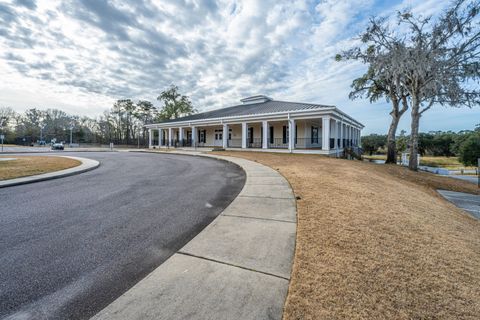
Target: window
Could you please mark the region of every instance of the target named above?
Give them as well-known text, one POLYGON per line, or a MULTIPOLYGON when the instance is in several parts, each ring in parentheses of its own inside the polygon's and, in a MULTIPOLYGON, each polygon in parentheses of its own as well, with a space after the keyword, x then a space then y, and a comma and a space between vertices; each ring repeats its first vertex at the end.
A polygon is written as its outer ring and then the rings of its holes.
POLYGON ((269 131, 270 137, 270 143, 273 144, 274 142, 274 127, 272 126, 270 126, 270 133, 269 131))
POLYGON ((282 136, 283 140, 282 138, 283 144, 284 144, 288 143, 289 139, 289 127, 287 126, 283 126, 283 132, 282 136))
POLYGON ((222 140, 223 134, 223 130, 221 129, 215 129, 215 140, 222 140))
POLYGON ((299 126, 295 125, 295 144, 299 143, 297 142, 298 138, 297 139, 298 135, 297 136, 298 129, 297 131, 298 127, 299 126))
POLYGON ((199 142, 202 143, 206 143, 206 130, 199 130, 199 142))
POLYGON ((254 129, 253 127, 249 127, 248 130, 248 137, 249 143, 253 143, 253 139, 254 135, 253 136, 254 132, 253 129, 254 129))
POLYGON ((314 144, 318 144, 318 127, 312 126, 311 129, 311 143, 314 144))

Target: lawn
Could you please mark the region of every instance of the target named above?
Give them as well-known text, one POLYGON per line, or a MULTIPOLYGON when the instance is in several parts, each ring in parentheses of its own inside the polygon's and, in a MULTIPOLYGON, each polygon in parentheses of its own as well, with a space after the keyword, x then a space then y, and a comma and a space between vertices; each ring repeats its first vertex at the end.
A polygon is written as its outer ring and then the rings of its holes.
POLYGON ((4 180, 46 173, 65 169, 77 166, 81 164, 80 161, 64 157, 50 156, 1 156, 0 158, 14 158, 16 160, 0 161, 0 180, 4 180))
MULTIPOLYGON (((439 167, 451 170, 470 169, 475 169, 475 167, 470 167, 466 166, 459 162, 458 157, 431 156, 420 156, 420 165, 435 167, 439 167)), ((364 155, 362 158, 372 160, 386 160, 386 155, 364 155)))
POLYGON ((284 319, 476 319, 480 312, 480 222, 440 197, 436 192, 436 188, 480 194, 476 186, 460 180, 423 173, 416 173, 394 165, 379 165, 364 162, 335 159, 312 155, 301 155, 237 152, 221 152, 222 155, 231 155, 257 161, 276 169, 289 180, 297 196, 298 220, 295 258, 289 290, 284 312, 284 319))

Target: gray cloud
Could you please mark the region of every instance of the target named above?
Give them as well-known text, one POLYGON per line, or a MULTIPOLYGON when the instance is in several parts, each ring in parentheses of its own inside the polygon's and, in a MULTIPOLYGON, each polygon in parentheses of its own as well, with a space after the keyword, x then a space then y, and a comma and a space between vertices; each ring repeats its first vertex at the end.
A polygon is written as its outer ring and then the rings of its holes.
MULTIPOLYGON (((289 76, 287 68, 287 50, 284 58, 278 52, 282 39, 276 45, 266 38, 277 28, 276 21, 268 23, 264 13, 241 17, 244 7, 234 6, 225 13, 216 1, 176 1, 162 2, 165 6, 157 6, 150 2, 125 1, 119 4, 113 2, 92 0, 73 1, 69 0, 48 8, 40 14, 21 11, 14 7, 5 7, 2 16, 11 26, 5 30, 4 44, 17 51, 5 58, 17 71, 24 75, 54 82, 59 85, 75 87, 82 91, 115 97, 122 96, 140 97, 154 93, 173 83, 180 85, 186 93, 190 93, 195 102, 211 101, 209 94, 230 96, 250 91, 253 86, 257 92, 285 86, 273 85, 289 76), (62 17, 79 22, 80 34, 67 34, 63 27, 55 23, 62 17), (46 50, 47 55, 57 51, 63 52, 45 59, 37 52, 46 50), (274 54, 280 57, 275 61, 271 61, 274 54), (237 24, 230 22, 234 18, 240 20, 237 24)), ((274 10, 273 2, 264 4, 259 10, 274 10)), ((279 13, 287 19, 290 13, 278 6, 279 13)), ((24 3, 30 9, 35 9, 35 3, 24 3)), ((290 29, 295 31, 299 26, 290 29)))
MULTIPOLYGON (((154 100, 160 91, 171 84, 178 84, 199 108, 221 107, 219 100, 235 102, 243 95, 265 93, 274 96, 280 94, 330 104, 331 94, 320 85, 326 81, 324 75, 332 74, 333 54, 340 48, 342 28, 353 26, 350 17, 357 7, 368 7, 370 0, 340 3, 330 0, 321 1, 293 0, 279 1, 273 0, 251 1, 204 0, 192 1, 188 0, 136 1, 79 0, 49 1, 47 8, 40 2, 23 0, 10 5, 0 4, 0 47, 5 53, 1 58, 19 74, 30 79, 39 79, 56 90, 96 95, 111 99, 126 97, 154 100)), ((343 85, 348 91, 349 82, 343 85)))
POLYGON ((14 2, 18 5, 23 6, 31 10, 35 10, 37 8, 36 1, 34 0, 17 0, 14 2))
POLYGON ((18 55, 9 52, 5 54, 4 53, 3 57, 5 60, 12 61, 21 62, 25 62, 25 60, 22 56, 18 55))

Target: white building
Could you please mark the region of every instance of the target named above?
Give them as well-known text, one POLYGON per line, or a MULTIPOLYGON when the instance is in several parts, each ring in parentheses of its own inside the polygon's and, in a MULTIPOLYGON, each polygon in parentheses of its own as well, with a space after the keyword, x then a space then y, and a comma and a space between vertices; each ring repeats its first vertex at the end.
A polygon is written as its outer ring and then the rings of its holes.
POLYGON ((232 150, 237 148, 261 151, 285 151, 303 153, 315 153, 331 155, 337 155, 343 152, 344 147, 360 147, 360 138, 363 125, 334 106, 330 106, 314 104, 277 101, 263 95, 259 95, 246 98, 241 100, 242 104, 207 112, 201 113, 148 125, 149 131, 149 147, 221 147, 232 150))

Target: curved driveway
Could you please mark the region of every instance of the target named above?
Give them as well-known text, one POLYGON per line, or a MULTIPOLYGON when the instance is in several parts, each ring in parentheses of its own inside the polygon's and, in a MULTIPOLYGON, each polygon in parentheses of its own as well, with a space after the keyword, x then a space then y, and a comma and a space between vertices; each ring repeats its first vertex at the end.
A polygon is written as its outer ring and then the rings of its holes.
POLYGON ((245 181, 244 172, 234 164, 205 158, 163 154, 117 153, 86 153, 81 156, 101 161, 101 165, 98 169, 78 175, 60 179, 0 189, 0 318, 25 319, 87 319, 103 308, 163 262, 213 220, 239 193, 245 181))

